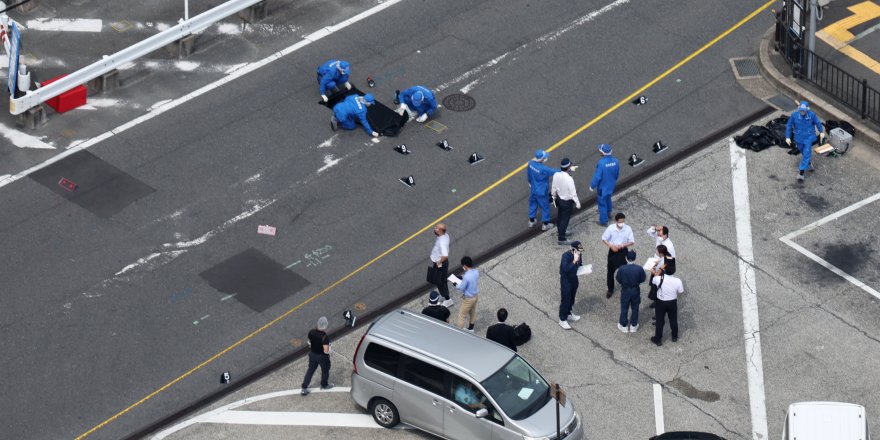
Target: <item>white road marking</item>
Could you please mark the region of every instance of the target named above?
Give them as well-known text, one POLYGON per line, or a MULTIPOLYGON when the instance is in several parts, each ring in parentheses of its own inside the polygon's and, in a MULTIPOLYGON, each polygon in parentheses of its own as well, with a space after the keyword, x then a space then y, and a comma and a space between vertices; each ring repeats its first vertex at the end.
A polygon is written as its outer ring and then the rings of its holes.
POLYGON ((874 195, 827 216, 815 222, 801 228, 780 238, 781 241, 799 252, 814 261, 868 293, 880 300, 880 292, 872 288, 856 278, 852 276, 801 246, 794 242, 794 238, 811 231, 821 226, 836 220, 858 209, 876 201, 880 200, 880 192, 874 195))
POLYGON ((654 383, 653 386, 654 408, 655 418, 655 427, 656 435, 662 435, 665 431, 663 410, 662 399, 662 385, 654 383))
POLYGON ((752 237, 750 218, 750 207, 746 158, 745 152, 730 139, 729 144, 731 163, 735 221, 737 238, 737 248, 742 304, 747 373, 752 427, 752 439, 757 440, 767 440, 768 433, 759 320, 752 237))
POLYGON ((119 126, 65 151, 58 155, 43 162, 18 173, 0 180, 0 188, 8 185, 36 171, 46 167, 80 151, 85 150, 98 143, 158 116, 187 102, 267 65, 301 49, 306 46, 399 3, 404 0, 387 0, 337 24, 324 28, 306 36, 300 41, 257 62, 251 63, 234 70, 222 78, 163 105, 155 107, 152 111, 119 126))
POLYGON ((40 31, 87 32, 101 32, 103 24, 101 19, 57 19, 39 18, 41 19, 28 20, 25 27, 29 30, 40 31))
MULTIPOLYGON (((56 147, 43 141, 39 138, 15 129, 7 127, 0 123, 0 134, 14 145, 19 148, 48 149, 56 149, 56 147)), ((11 177, 7 175, 0 178, 0 182, 11 177)))
POLYGON ((331 154, 329 154, 324 156, 324 165, 316 171, 320 174, 330 168, 338 164, 341 160, 340 158, 336 158, 331 154))
POLYGON ((301 426, 342 427, 365 428, 383 428, 373 420, 372 416, 365 414, 301 412, 255 411, 228 411, 203 420, 201 423, 243 424, 254 425, 301 426))

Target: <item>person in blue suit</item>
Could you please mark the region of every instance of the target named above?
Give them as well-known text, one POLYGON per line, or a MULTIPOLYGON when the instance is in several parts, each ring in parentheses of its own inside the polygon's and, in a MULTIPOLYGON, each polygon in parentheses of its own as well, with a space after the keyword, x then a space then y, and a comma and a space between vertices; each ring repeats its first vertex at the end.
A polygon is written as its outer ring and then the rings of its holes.
POLYGON ((340 85, 344 85, 349 91, 351 88, 349 81, 349 77, 351 70, 350 65, 347 61, 337 60, 328 60, 317 69, 317 79, 319 83, 321 97, 324 102, 328 102, 328 93, 334 89, 338 89, 340 85))
POLYGON ((541 230, 546 231, 554 226, 551 222, 550 193, 550 179, 559 169, 551 168, 543 163, 549 158, 549 153, 541 149, 536 150, 534 159, 528 162, 527 173, 527 177, 530 188, 529 207, 529 227, 533 227, 536 223, 536 216, 538 207, 540 207, 542 216, 543 225, 541 230))
POLYGON ((405 112, 409 114, 410 119, 416 119, 417 122, 425 122, 431 116, 432 116, 437 108, 437 103, 432 91, 422 86, 413 86, 401 92, 399 95, 400 106, 397 111, 401 116, 405 112))
POLYGON ((825 134, 822 123, 816 114, 810 110, 809 105, 807 101, 801 101, 797 111, 793 112, 789 118, 786 128, 786 143, 791 147, 792 139, 792 134, 796 147, 802 155, 802 159, 799 166, 799 173, 797 179, 802 184, 805 178, 804 172, 809 169, 810 171, 814 170, 811 160, 812 150, 812 144, 815 142, 817 130, 821 141, 824 141, 825 134))
POLYGON ((612 156, 612 147, 608 144, 600 144, 599 149, 602 156, 599 160, 589 189, 597 192, 597 205, 599 213, 599 219, 598 221, 601 226, 607 226, 608 221, 612 210, 612 194, 616 186, 619 175, 620 165, 618 159, 612 156))
POLYGON ((375 103, 374 97, 371 93, 362 96, 354 95, 350 95, 333 107, 334 116, 331 117, 331 128, 334 132, 339 128, 347 130, 352 130, 356 128, 356 123, 359 122, 367 133, 374 137, 380 136, 370 125, 367 116, 367 108, 375 103))

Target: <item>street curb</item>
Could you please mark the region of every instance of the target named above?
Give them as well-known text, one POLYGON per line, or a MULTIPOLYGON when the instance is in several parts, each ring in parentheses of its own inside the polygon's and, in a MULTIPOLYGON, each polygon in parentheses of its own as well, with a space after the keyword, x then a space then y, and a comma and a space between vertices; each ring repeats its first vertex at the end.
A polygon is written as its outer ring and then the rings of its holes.
POLYGON ((803 87, 795 80, 784 75, 774 66, 770 58, 770 45, 774 35, 775 26, 771 26, 761 40, 759 48, 759 64, 761 73, 773 86, 787 95, 795 97, 799 100, 805 100, 809 101, 813 110, 826 119, 844 120, 850 122, 857 131, 857 135, 864 142, 875 150, 880 151, 880 134, 857 118, 846 113, 833 104, 803 87))

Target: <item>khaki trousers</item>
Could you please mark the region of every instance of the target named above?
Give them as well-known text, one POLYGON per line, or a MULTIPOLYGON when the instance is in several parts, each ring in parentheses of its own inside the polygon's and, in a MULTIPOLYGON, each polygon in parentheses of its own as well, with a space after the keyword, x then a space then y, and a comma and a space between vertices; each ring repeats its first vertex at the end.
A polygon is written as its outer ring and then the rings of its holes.
POLYGON ((461 328, 466 329, 465 320, 466 314, 471 325, 475 324, 476 318, 476 307, 478 299, 477 295, 472 297, 464 297, 460 306, 457 325, 461 328))

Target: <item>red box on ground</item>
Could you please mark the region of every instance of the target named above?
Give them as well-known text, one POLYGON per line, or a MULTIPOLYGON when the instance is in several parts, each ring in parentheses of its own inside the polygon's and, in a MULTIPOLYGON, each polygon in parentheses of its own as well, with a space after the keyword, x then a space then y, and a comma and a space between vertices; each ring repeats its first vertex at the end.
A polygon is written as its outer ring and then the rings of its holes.
MULTIPOLYGON (((87 100, 87 91, 86 87, 82 85, 78 85, 67 91, 53 98, 46 101, 46 103, 59 113, 63 113, 86 104, 87 100)), ((62 75, 42 82, 40 86, 46 86, 54 82, 63 78, 68 75, 62 75)))

